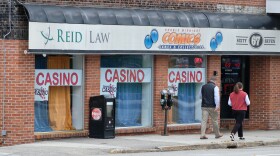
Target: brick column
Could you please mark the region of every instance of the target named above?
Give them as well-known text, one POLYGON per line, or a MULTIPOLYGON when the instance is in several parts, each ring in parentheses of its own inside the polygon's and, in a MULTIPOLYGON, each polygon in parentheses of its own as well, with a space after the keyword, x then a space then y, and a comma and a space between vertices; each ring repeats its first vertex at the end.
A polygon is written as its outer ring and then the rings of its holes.
POLYGON ((95 96, 100 95, 100 55, 86 55, 85 58, 85 66, 84 73, 85 78, 84 85, 85 94, 84 105, 84 126, 85 130, 88 130, 89 122, 89 99, 91 96, 95 96))
MULTIPOLYGON (((35 59, 34 55, 28 54, 27 55, 22 51, 27 50, 27 41, 19 40, 6 40, 1 42, 3 42, 6 49, 6 66, 5 103, 3 104, 3 91, 4 83, 3 85, 4 71, 4 49, 1 49, 0 58, 0 74, 1 72, 0 83, 1 88, 0 95, 1 93, 0 102, 1 102, 0 107, 1 117, 0 126, 1 132, 3 127, 3 119, 5 126, 4 130, 6 130, 7 134, 5 138, 5 144, 1 144, 4 146, 34 142, 34 85, 35 63, 35 59), (4 120, 2 116, 3 112, 3 106, 4 104, 4 120)), ((1 140, 4 138, 2 136, 1 140)))
MULTIPOLYGON (((279 97, 280 89, 280 83, 279 79, 280 75, 280 57, 278 56, 271 56, 270 59, 270 74, 269 72, 270 78, 269 76, 270 82, 270 86, 271 84, 270 91, 270 96, 268 97, 270 100, 270 102, 268 108, 269 112, 265 114, 264 115, 264 116, 268 115, 269 121, 267 124, 268 124, 268 129, 280 129, 280 95, 279 97)), ((268 74, 264 72, 263 75, 267 75, 268 74)), ((265 85, 267 83, 266 81, 265 85)), ((264 101, 266 101, 265 99, 264 101)))
POLYGON ((280 67, 280 56, 255 56, 251 57, 250 82, 250 101, 251 99, 250 111, 249 122, 245 126, 250 129, 280 129, 280 121, 279 123, 280 115, 280 97, 278 96, 280 91, 280 83, 279 79, 280 67))
POLYGON ((154 119, 153 123, 157 130, 157 132, 163 132, 164 124, 164 112, 161 107, 160 104, 160 92, 162 89, 166 89, 168 86, 168 56, 154 56, 154 98, 153 115, 153 119, 154 119))
POLYGON ((250 60, 250 97, 251 103, 250 108, 249 119, 246 123, 245 121, 245 126, 246 128, 255 129, 265 129, 267 128, 267 124, 269 120, 268 109, 271 102, 270 95, 270 72, 271 74, 270 65, 270 57, 268 56, 252 56, 250 60))
MULTIPOLYGON (((214 71, 217 71, 218 73, 217 77, 217 81, 216 85, 221 89, 221 56, 218 56, 214 55, 216 56, 210 55, 212 56, 207 56, 207 74, 206 83, 207 83, 209 79, 213 76, 214 71)), ((213 126, 210 118, 208 119, 209 129, 208 127, 207 132, 212 132, 213 130, 213 126)), ((218 118, 220 124, 220 114, 218 118)))

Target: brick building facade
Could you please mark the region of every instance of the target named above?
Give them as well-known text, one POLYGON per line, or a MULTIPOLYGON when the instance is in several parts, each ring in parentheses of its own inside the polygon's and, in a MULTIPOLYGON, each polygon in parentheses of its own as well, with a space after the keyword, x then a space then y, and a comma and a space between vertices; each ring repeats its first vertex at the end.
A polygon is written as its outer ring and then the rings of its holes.
MULTIPOLYGON (((152 0, 120 0, 86 1, 82 0, 78 1, 61 1, 51 0, 47 1, 39 0, 35 2, 32 0, 18 1, 14 0, 0 1, 0 20, 1 26, 0 33, 1 37, 0 70, 0 96, 0 115, 0 129, 2 132, 0 145, 3 146, 27 143, 33 142, 37 139, 43 139, 88 136, 89 124, 88 113, 89 115, 89 98, 100 94, 102 54, 87 54, 83 55, 84 59, 83 76, 83 120, 82 129, 69 131, 54 131, 46 133, 35 132, 35 109, 34 86, 36 63, 36 54, 25 54, 24 51, 29 49, 28 45, 29 43, 28 37, 29 33, 28 13, 20 3, 42 4, 62 6, 64 5, 99 8, 98 7, 163 10, 200 11, 216 13, 243 14, 248 14, 265 15, 265 1, 256 0, 250 1, 230 1, 226 0, 220 1, 196 1, 182 0, 178 1, 166 0, 160 0, 156 1, 152 0), (9 23, 9 9, 10 11, 11 23, 9 23)), ((246 53, 242 55, 248 58, 249 73, 245 73, 249 78, 248 90, 251 103, 249 115, 245 121, 245 129, 279 129, 280 107, 279 100, 280 85, 278 78, 280 71, 280 57, 276 54, 263 54, 260 56, 246 53)), ((152 71, 152 75, 151 116, 151 126, 132 126, 128 128, 117 127, 116 132, 117 135, 134 135, 148 133, 154 133, 159 134, 163 132, 164 118, 164 113, 159 103, 161 90, 168 87, 168 74, 170 55, 153 54, 152 61, 153 66, 152 71)), ((222 54, 211 55, 202 53, 205 63, 205 79, 211 77, 214 71, 218 71, 218 85, 222 90, 222 54)), ((168 131, 171 133, 200 133, 200 124, 196 123, 194 124, 168 124, 168 131)), ((220 118, 220 124, 222 128, 231 128, 235 121, 231 118, 220 118)))

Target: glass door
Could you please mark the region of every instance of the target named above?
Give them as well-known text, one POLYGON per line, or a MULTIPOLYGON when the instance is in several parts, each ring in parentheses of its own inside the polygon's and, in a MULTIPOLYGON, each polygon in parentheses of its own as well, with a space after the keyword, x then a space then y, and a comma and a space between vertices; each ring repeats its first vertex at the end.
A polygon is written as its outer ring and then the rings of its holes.
MULTIPOLYGON (((233 90, 234 85, 238 82, 242 82, 244 86, 243 90, 249 94, 249 81, 250 77, 249 64, 249 57, 247 56, 222 56, 221 59, 221 114, 220 112, 221 119, 231 119, 233 118, 232 111, 230 106, 228 106, 228 99, 230 94, 233 90)), ((248 110, 245 118, 249 118, 249 110, 248 110)))

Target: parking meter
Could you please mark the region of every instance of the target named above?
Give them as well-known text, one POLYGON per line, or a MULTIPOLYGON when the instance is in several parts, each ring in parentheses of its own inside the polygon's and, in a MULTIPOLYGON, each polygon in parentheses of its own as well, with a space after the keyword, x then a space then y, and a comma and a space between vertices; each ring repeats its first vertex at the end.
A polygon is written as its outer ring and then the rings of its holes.
POLYGON ((167 102, 166 101, 166 95, 167 91, 166 90, 162 90, 161 93, 160 106, 161 104, 163 111, 165 107, 167 102))
POLYGON ((162 111, 163 109, 165 113, 164 127, 164 131, 163 135, 165 136, 169 135, 167 133, 167 122, 168 110, 170 110, 172 105, 173 105, 173 103, 172 94, 174 93, 173 89, 171 89, 165 90, 165 89, 161 91, 161 96, 160 103, 162 107, 162 111))
POLYGON ((167 105, 169 109, 172 107, 173 103, 172 94, 173 94, 173 90, 168 90, 167 95, 167 105))

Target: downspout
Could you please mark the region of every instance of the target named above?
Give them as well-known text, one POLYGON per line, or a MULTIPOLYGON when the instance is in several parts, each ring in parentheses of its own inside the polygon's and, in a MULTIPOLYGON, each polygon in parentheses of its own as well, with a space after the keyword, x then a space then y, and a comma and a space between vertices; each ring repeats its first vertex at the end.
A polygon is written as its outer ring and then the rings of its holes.
POLYGON ((3 36, 2 47, 3 50, 4 48, 4 54, 3 58, 4 57, 3 61, 4 67, 3 76, 4 74, 3 79, 3 90, 2 107, 2 130, 1 135, 3 139, 2 138, 2 143, 5 144, 6 131, 5 128, 5 105, 6 83, 6 49, 5 40, 7 36, 11 33, 11 0, 7 0, 8 4, 8 9, 9 15, 8 13, 9 19, 9 32, 3 36))

